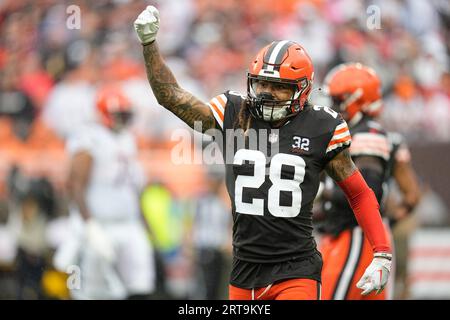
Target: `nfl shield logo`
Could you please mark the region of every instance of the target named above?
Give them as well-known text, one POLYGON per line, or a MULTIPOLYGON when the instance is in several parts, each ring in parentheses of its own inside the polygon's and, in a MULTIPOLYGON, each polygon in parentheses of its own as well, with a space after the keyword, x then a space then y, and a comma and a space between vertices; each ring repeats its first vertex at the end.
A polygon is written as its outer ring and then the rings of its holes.
POLYGON ((275 133, 270 133, 268 139, 271 144, 272 142, 272 144, 277 142, 278 140, 278 135, 275 133))

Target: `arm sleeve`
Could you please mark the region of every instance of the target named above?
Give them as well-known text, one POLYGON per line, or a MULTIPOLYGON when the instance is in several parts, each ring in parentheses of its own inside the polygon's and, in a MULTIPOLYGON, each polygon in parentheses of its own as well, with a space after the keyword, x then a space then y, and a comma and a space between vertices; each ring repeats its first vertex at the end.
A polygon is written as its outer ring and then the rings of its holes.
MULTIPOLYGON (((379 204, 381 202, 383 195, 383 175, 382 175, 376 171, 369 168, 363 168, 359 170, 361 174, 369 187, 374 193, 379 204)), ((331 201, 341 208, 343 207, 347 207, 348 203, 348 200, 346 196, 340 189, 336 187, 337 188, 333 188, 331 195, 331 201)))
POLYGON ((379 205, 373 191, 369 187, 362 176, 358 169, 351 176, 342 181, 338 182, 338 184, 345 194, 358 222, 369 241, 375 253, 376 252, 391 252, 391 250, 387 234, 383 224, 379 210, 379 205))

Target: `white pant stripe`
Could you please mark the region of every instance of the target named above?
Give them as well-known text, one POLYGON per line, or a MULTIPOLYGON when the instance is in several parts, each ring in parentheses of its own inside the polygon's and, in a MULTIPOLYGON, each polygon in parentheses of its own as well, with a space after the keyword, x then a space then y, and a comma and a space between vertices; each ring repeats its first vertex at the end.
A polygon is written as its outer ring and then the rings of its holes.
POLYGON ((362 232, 360 227, 355 227, 352 233, 352 237, 351 246, 348 259, 336 288, 335 294, 333 298, 335 300, 344 300, 347 292, 350 285, 357 266, 359 261, 359 258, 363 243, 364 239, 362 232))

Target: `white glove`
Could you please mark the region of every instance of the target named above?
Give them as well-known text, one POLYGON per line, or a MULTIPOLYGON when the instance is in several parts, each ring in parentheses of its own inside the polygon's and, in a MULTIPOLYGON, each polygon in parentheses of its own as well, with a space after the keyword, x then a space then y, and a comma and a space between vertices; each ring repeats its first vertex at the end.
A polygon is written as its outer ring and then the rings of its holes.
POLYGON ((155 40, 159 29, 159 13, 157 9, 153 6, 148 6, 137 18, 134 23, 134 27, 139 38, 141 43, 144 45, 151 43, 155 40))
POLYGON ((86 237, 87 243, 90 249, 91 249, 101 257, 108 262, 115 262, 116 256, 112 242, 101 226, 93 219, 89 219, 86 223, 86 237))
POLYGON ((53 264, 56 269, 61 272, 68 272, 68 268, 73 265, 76 265, 78 261, 81 246, 80 239, 74 237, 67 240, 62 244, 58 248, 55 253, 53 257, 53 264))
POLYGON ((377 289, 377 294, 379 294, 384 288, 387 283, 391 269, 391 265, 392 255, 388 253, 375 253, 372 261, 365 271, 364 275, 362 277, 358 282, 356 286, 363 290, 362 295, 366 295, 377 289))

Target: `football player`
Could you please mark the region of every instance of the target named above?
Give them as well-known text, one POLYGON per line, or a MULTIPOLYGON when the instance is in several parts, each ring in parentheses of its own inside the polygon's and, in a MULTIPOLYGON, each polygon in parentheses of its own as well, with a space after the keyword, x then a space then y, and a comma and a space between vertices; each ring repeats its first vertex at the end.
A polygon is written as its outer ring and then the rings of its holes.
MULTIPOLYGON (((333 100, 333 106, 335 110, 341 113, 349 125, 352 136, 352 144, 350 148, 350 155, 381 204, 385 195, 386 183, 394 171, 394 177, 401 179, 402 190, 405 179, 410 182, 409 175, 402 174, 399 178, 398 170, 405 170, 402 162, 395 160, 404 157, 404 149, 399 149, 399 145, 393 143, 392 139, 375 119, 382 109, 381 88, 381 83, 375 71, 359 63, 350 63, 337 66, 325 77, 325 84, 326 90, 333 100)), ((323 294, 323 299, 386 299, 387 295, 386 291, 361 295, 355 285, 372 259, 372 249, 366 233, 359 227, 351 208, 348 204, 345 194, 327 177, 325 184, 325 190, 322 197, 324 211, 326 218, 322 228, 326 234, 322 239, 320 247, 324 263, 322 272, 323 294)), ((409 201, 411 196, 404 198, 409 201)))
MULTIPOLYGON (((400 204, 395 209, 391 216, 389 217, 391 225, 411 214, 419 202, 421 197, 420 194, 420 188, 416 173, 412 165, 411 158, 411 153, 407 144, 404 138, 400 133, 394 132, 388 132, 388 137, 392 146, 389 166, 386 173, 388 178, 393 178, 398 186, 402 197, 400 204)), ((367 115, 377 120, 380 116, 383 110, 383 104, 377 104, 377 106, 368 112, 367 115)))
POLYGON ((307 100, 313 84, 313 64, 305 51, 299 44, 287 40, 274 42, 263 48, 251 62, 248 74, 247 96, 242 96, 230 91, 220 94, 208 103, 202 102, 180 86, 164 62, 155 41, 159 27, 159 12, 152 6, 148 6, 136 19, 134 26, 141 43, 149 82, 159 103, 193 128, 204 133, 215 128, 223 132, 221 142, 226 163, 226 180, 228 192, 232 202, 233 224, 233 262, 229 290, 229 299, 320 299, 322 259, 312 235, 312 222, 311 209, 319 184, 319 175, 324 169, 339 184, 350 202, 357 218, 372 246, 373 258, 359 284, 365 294, 383 289, 389 276, 391 261, 391 248, 379 212, 376 198, 353 163, 348 151, 351 142, 351 138, 346 122, 332 109, 308 105, 307 100), (274 145, 278 151, 268 154, 263 145, 274 145), (256 141, 251 140, 255 132, 267 132, 256 141), (245 143, 238 146, 233 141, 243 136, 245 143), (201 122, 201 128, 197 127, 196 122, 201 122))
MULTIPOLYGON (((75 229, 78 230, 80 259, 81 287, 71 292, 74 298, 89 299, 116 299, 146 297, 153 291, 154 271, 152 249, 147 238, 145 228, 140 218, 139 194, 145 183, 143 171, 137 160, 137 149, 135 139, 127 128, 132 115, 130 102, 118 86, 107 86, 98 91, 96 104, 101 123, 94 123, 82 129, 68 141, 67 146, 71 159, 69 186, 70 193, 73 204, 72 217, 75 229)), ((63 246, 60 253, 56 255, 55 262, 61 268, 64 264, 65 256, 63 246)))

